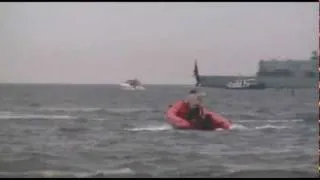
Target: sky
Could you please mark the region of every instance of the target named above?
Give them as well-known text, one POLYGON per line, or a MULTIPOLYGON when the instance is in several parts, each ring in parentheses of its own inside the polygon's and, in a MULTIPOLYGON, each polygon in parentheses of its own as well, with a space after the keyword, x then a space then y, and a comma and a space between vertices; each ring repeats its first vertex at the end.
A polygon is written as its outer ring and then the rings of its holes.
POLYGON ((193 72, 194 60, 197 59, 200 74, 207 75, 252 75, 256 73, 260 59, 307 59, 311 56, 311 52, 318 49, 318 15, 319 3, 315 2, 297 3, 163 3, 120 2, 116 3, 107 2, 79 3, 44 3, 0 3, 0 69, 0 83, 63 83, 86 84, 118 84, 128 79, 137 78, 145 84, 194 84, 193 72))

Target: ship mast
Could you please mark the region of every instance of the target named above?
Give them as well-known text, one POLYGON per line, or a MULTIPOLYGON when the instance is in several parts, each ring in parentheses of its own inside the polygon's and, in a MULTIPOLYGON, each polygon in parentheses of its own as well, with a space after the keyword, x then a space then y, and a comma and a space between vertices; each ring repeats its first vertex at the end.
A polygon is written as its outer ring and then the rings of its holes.
POLYGON ((194 67, 194 71, 193 71, 195 79, 196 79, 196 87, 200 86, 200 79, 199 72, 197 64, 197 60, 195 59, 194 67))

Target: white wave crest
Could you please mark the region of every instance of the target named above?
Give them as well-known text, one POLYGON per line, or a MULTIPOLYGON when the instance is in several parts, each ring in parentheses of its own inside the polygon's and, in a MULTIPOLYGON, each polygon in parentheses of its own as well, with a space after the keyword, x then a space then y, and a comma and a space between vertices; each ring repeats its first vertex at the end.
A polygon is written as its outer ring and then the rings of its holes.
POLYGON ((48 170, 38 171, 34 171, 20 172, 22 173, 16 172, 0 172, 1 177, 2 176, 11 177, 21 177, 25 176, 36 177, 43 177, 47 178, 62 177, 74 177, 81 178, 98 176, 123 175, 134 175, 135 173, 134 171, 129 168, 122 168, 124 169, 106 170, 99 170, 95 172, 72 172, 64 171, 48 170))
POLYGON ((173 129, 170 125, 166 124, 162 125, 159 126, 153 125, 143 127, 139 127, 127 129, 125 130, 134 131, 163 131, 173 129))
POLYGON ((49 115, 31 114, 23 114, 7 113, 0 112, 0 120, 18 119, 57 119, 61 120, 66 119, 76 119, 76 117, 65 115, 49 115))

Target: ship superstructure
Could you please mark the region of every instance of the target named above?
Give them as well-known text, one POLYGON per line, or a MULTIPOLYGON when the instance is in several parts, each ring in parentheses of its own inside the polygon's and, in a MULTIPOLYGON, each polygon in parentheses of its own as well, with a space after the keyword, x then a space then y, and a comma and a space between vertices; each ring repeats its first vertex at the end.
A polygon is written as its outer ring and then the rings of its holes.
MULTIPOLYGON (((258 67, 258 71, 255 76, 246 76, 240 77, 244 79, 255 78, 257 81, 265 84, 267 88, 312 88, 317 87, 318 77, 317 69, 318 65, 318 56, 315 50, 309 60, 295 60, 291 59, 285 60, 278 60, 274 59, 270 60, 260 60, 258 67)), ((240 78, 237 76, 210 76, 200 75, 198 68, 196 63, 195 65, 194 76, 195 74, 197 84, 207 87, 212 87, 223 88, 229 82, 240 78)))

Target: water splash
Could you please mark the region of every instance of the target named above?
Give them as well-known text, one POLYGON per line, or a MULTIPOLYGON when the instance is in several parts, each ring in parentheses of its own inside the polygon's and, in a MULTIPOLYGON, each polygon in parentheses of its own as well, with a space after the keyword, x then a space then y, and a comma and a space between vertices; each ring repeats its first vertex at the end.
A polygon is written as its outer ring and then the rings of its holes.
POLYGON ((249 129, 249 128, 241 124, 232 124, 231 129, 232 130, 245 130, 249 129))
POLYGON ((166 124, 162 125, 151 125, 143 127, 138 127, 127 129, 125 130, 134 131, 164 131, 173 129, 170 125, 166 124))

